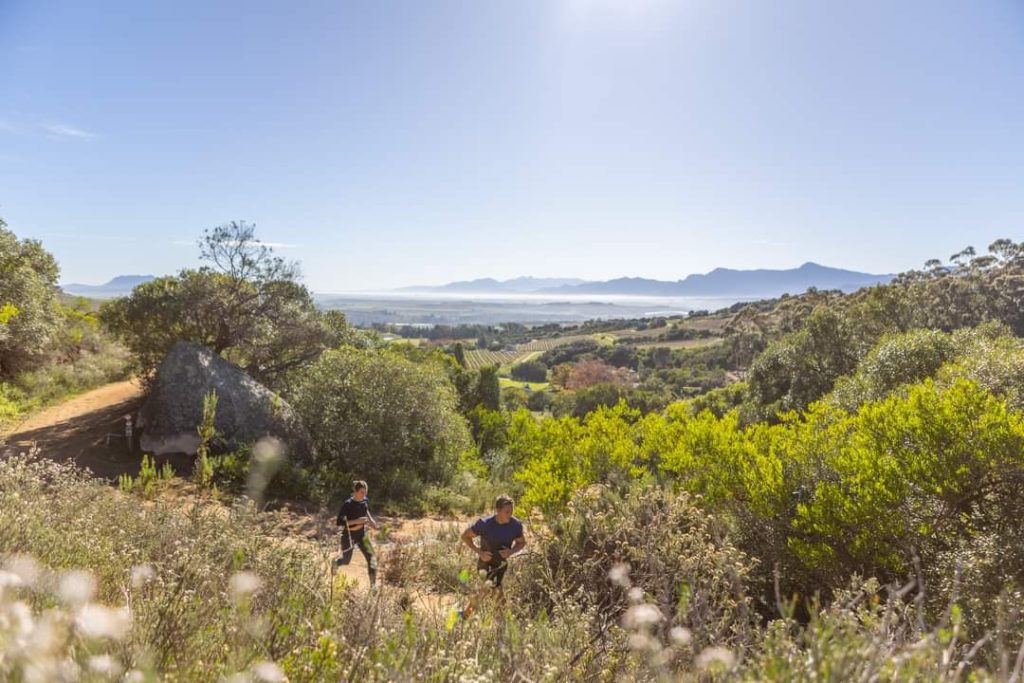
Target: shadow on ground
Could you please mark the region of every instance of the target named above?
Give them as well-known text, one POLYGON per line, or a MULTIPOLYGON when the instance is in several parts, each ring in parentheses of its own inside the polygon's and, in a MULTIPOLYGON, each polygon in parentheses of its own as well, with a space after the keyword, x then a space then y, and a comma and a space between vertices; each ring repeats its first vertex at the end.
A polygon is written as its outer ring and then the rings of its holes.
MULTIPOLYGON (((124 433, 124 415, 136 415, 142 401, 136 396, 131 399, 109 404, 88 412, 51 424, 9 435, 0 446, 0 456, 27 451, 35 444, 42 456, 61 462, 72 461, 81 467, 88 469, 99 477, 114 481, 122 472, 136 476, 140 468, 141 452, 129 449, 124 433)), ((172 456, 158 459, 158 466, 168 459, 176 469, 187 469, 192 465, 189 456, 172 456)))

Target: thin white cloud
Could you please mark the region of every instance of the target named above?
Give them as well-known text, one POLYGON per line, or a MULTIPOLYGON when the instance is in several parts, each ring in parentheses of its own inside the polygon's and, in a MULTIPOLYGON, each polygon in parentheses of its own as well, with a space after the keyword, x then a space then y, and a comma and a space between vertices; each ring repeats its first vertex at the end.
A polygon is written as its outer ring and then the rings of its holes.
MULTIPOLYGON (((294 243, 272 242, 261 242, 258 243, 271 248, 280 249, 288 249, 301 247, 301 244, 294 243)), ((176 240, 171 243, 178 246, 196 246, 199 240, 176 240)))
POLYGON ((45 131, 54 136, 61 137, 67 137, 84 140, 91 140, 95 138, 95 134, 75 126, 61 123, 43 125, 45 131))

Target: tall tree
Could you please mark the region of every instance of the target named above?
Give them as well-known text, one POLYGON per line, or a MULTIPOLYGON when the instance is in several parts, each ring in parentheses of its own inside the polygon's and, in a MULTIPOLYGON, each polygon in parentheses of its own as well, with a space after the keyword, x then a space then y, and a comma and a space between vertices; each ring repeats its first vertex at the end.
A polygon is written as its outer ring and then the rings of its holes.
POLYGON ((20 372, 31 369, 42 362, 59 328, 60 318, 57 283, 59 268, 55 258, 43 248, 39 241, 25 239, 20 241, 0 218, 0 379, 9 378, 20 372))
POLYGON ((308 289, 300 283, 298 266, 275 255, 273 249, 256 239, 253 226, 242 222, 234 222, 206 231, 198 246, 205 266, 139 285, 129 296, 105 305, 102 315, 110 327, 124 338, 143 373, 153 370, 174 343, 181 340, 200 342, 246 368, 254 377, 278 389, 288 387, 290 374, 326 350, 354 337, 340 312, 320 313, 308 289))

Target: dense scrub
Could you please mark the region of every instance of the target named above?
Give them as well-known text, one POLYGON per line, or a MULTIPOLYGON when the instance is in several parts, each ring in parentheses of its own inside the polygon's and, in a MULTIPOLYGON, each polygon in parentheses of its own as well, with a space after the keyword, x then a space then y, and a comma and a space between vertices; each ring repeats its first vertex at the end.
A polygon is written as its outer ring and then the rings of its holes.
MULTIPOLYGON (((989 647, 974 647, 984 636, 968 615, 954 606, 933 621, 919 612, 911 589, 860 581, 836 594, 828 607, 806 603, 806 621, 792 618, 794 604, 780 602, 781 616, 763 623, 752 619, 744 589, 751 562, 719 535, 718 522, 698 510, 686 495, 635 490, 633 499, 621 501, 608 492, 590 492, 572 513, 557 522, 559 533, 537 535, 534 550, 514 566, 505 608, 488 599, 471 621, 459 621, 450 613, 410 604, 414 585, 371 593, 331 586, 326 558, 316 547, 274 538, 251 507, 241 505, 228 512, 199 505, 184 513, 156 500, 143 506, 72 469, 43 460, 19 457, 0 461, 0 627, 0 672, 7 680, 215 680, 282 681, 362 680, 373 681, 597 680, 768 681, 866 680, 1007 680, 1021 669, 1009 631, 992 631, 989 647)), ((464 565, 453 547, 439 547, 437 553, 464 565)))

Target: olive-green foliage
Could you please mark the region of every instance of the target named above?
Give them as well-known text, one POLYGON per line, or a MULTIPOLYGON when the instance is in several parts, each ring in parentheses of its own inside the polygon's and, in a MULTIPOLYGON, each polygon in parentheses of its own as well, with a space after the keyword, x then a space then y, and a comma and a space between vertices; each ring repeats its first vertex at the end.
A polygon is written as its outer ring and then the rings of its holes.
POLYGON ((201 488, 209 487, 213 483, 214 469, 210 459, 210 445, 217 435, 215 424, 218 396, 215 390, 211 391, 203 397, 202 420, 197 429, 200 442, 197 448, 197 456, 194 464, 193 479, 201 488))
POLYGON ((766 350, 756 358, 750 369, 749 384, 751 398, 765 417, 771 417, 780 412, 803 409, 832 389, 835 381, 855 368, 861 353, 854 328, 843 313, 825 306, 820 306, 811 313, 800 330, 770 344, 766 350))
POLYGON ((513 412, 521 408, 527 407, 529 398, 528 392, 522 388, 514 386, 510 386, 502 389, 501 396, 502 408, 507 411, 513 412))
POLYGON ((292 399, 292 404, 310 432, 316 453, 314 467, 328 495, 347 493, 352 479, 366 479, 376 495, 397 503, 415 496, 427 483, 443 484, 450 481, 456 470, 460 455, 472 445, 465 421, 458 413, 455 394, 443 368, 434 363, 415 363, 396 353, 386 350, 365 350, 346 347, 325 354, 308 368, 292 399))
MULTIPOLYGON (((821 681, 944 681, 1009 681, 1022 662, 1011 663, 1020 639, 1001 640, 1007 633, 999 636, 1001 646, 984 648, 990 634, 983 635, 955 604, 951 604, 941 617, 925 622, 916 608, 915 601, 922 593, 906 593, 913 585, 881 587, 876 580, 854 580, 827 604, 814 600, 802 609, 808 615, 803 624, 793 616, 799 604, 788 600, 782 606, 786 616, 768 623, 760 645, 743 664, 735 679, 746 681, 785 681, 795 683, 817 683, 821 681), (987 671, 977 664, 986 661, 991 665, 987 671)), ((998 604, 989 604, 990 611, 999 610, 998 604)))
MULTIPOLYGON (((1007 326, 1014 335, 1024 335, 1024 246, 1002 238, 989 246, 988 254, 979 256, 971 246, 952 256, 947 266, 937 259, 927 262, 924 269, 900 274, 889 284, 864 289, 849 295, 811 290, 800 296, 782 298, 770 312, 750 306, 740 311, 727 327, 732 347, 744 346, 749 338, 756 338, 761 345, 770 340, 768 347, 753 360, 750 373, 751 403, 748 413, 755 419, 773 419, 777 412, 803 408, 829 391, 838 378, 848 373, 881 337, 921 329, 949 332, 995 322, 1007 326)), ((925 339, 918 339, 915 353, 926 354, 925 339)), ((856 387, 848 390, 857 395, 856 387)))
POLYGON ((658 486, 631 485, 619 491, 596 485, 577 496, 564 514, 552 518, 546 528, 533 530, 534 548, 522 562, 514 563, 513 588, 529 610, 553 609, 555 596, 563 596, 586 608, 595 608, 600 616, 614 623, 636 599, 628 597, 628 588, 640 588, 644 602, 657 606, 664 618, 657 625, 657 632, 666 637, 674 625, 692 630, 691 654, 711 645, 730 646, 749 641, 754 631, 754 614, 745 588, 751 561, 724 539, 725 528, 696 506, 688 494, 668 491, 658 486))
POLYGON ((56 261, 36 240, 19 240, 15 234, 6 228, 6 223, 0 218, 0 380, 11 379, 17 374, 39 367, 45 361, 60 328, 57 281, 60 270, 56 261))
POLYGON ((851 411, 856 410, 862 403, 878 400, 887 396, 898 387, 934 376, 941 366, 954 357, 957 349, 952 336, 937 330, 917 330, 885 337, 860 361, 854 373, 839 380, 831 397, 839 405, 851 411))
POLYGON ((529 382, 543 382, 547 381, 547 377, 548 367, 543 363, 537 360, 529 360, 514 365, 511 370, 511 378, 529 382))
POLYGON ((476 383, 476 397, 475 404, 492 411, 500 410, 500 384, 498 376, 498 368, 495 366, 487 366, 480 369, 476 383))
POLYGON ((485 457, 490 453, 504 449, 507 445, 508 414, 497 410, 490 410, 478 405, 468 412, 467 416, 472 436, 477 448, 477 452, 485 457))
MULTIPOLYGON (((329 596, 322 580, 324 569, 303 548, 275 543, 261 531, 259 521, 248 508, 237 508, 229 514, 196 506, 188 515, 158 500, 142 507, 132 496, 118 495, 104 482, 89 479, 69 466, 42 460, 14 458, 0 461, 0 554, 25 553, 55 572, 73 569, 86 569, 97 579, 96 601, 130 609, 130 631, 120 644, 88 640, 76 646, 87 653, 109 652, 126 667, 150 668, 178 680, 210 680, 228 676, 261 660, 283 658, 296 648, 316 643, 322 629, 331 625, 327 613, 329 596), (255 594, 243 600, 230 586, 233 573, 251 571, 263 579, 255 594)), ((57 601, 41 592, 29 595, 36 607, 53 608, 57 601)), ((113 680, 98 676, 88 680, 113 680)), ((53 583, 44 576, 41 583, 53 583)))
POLYGON ((975 333, 961 335, 966 340, 962 350, 935 374, 936 382, 942 385, 947 385, 959 378, 971 380, 991 393, 1004 399, 1011 408, 1018 411, 1024 410, 1024 339, 994 333, 998 328, 985 332, 979 327, 975 333))
POLYGON ((851 375, 841 378, 827 399, 849 411, 855 411, 861 404, 882 399, 901 388, 926 378, 934 378, 940 385, 947 386, 959 378, 972 380, 995 395, 1005 399, 1014 408, 1021 409, 1024 386, 1024 342, 1011 336, 1007 327, 997 323, 989 323, 975 328, 967 328, 948 333, 935 330, 918 330, 885 336, 864 358, 851 375))
POLYGON ((551 403, 551 394, 546 391, 532 391, 527 400, 527 406, 531 411, 540 412, 546 411, 551 403))

